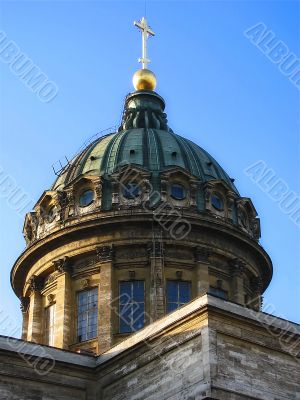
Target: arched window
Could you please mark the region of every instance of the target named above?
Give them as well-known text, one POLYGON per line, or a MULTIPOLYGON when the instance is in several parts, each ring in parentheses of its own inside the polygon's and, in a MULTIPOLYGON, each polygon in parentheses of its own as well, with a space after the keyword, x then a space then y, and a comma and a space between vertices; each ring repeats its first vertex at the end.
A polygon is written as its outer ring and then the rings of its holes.
POLYGON ((223 200, 221 196, 215 193, 213 195, 212 193, 211 200, 212 206, 218 211, 222 211, 224 208, 224 204, 223 200))
POLYGON ((171 189, 171 197, 177 200, 182 200, 186 198, 186 190, 184 186, 176 183, 177 184, 172 184, 171 189))
POLYGON ((84 191, 80 194, 79 201, 79 206, 81 207, 85 207, 89 205, 93 202, 94 198, 94 191, 90 189, 88 189, 84 191))

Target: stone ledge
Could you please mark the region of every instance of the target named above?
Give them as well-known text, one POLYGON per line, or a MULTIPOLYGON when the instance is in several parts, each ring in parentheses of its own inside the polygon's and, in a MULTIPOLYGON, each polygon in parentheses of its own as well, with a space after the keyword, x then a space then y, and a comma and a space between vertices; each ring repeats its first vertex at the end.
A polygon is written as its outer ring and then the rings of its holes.
POLYGON ((17 355, 19 352, 21 357, 24 358, 28 356, 52 360, 65 363, 73 364, 89 368, 94 368, 96 365, 96 357, 80 354, 70 351, 56 348, 45 345, 42 345, 26 341, 19 339, 6 336, 0 336, 0 351, 5 351, 12 352, 17 355))

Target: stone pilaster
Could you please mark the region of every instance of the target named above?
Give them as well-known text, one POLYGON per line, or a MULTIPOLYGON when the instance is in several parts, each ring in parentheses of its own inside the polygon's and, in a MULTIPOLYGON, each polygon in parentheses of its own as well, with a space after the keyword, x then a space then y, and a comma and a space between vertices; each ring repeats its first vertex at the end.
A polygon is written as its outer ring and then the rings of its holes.
POLYGON ((260 311, 262 306, 262 289, 263 287, 261 279, 257 277, 258 278, 254 278, 251 282, 252 298, 252 299, 250 303, 251 308, 255 309, 256 311, 260 311))
POLYGON ((164 267, 164 252, 163 245, 162 241, 158 241, 153 242, 148 248, 149 255, 150 261, 151 275, 150 298, 150 315, 151 321, 155 321, 165 315, 165 290, 164 267))
POLYGON ((245 302, 244 279, 244 274, 245 266, 243 262, 239 259, 235 259, 230 262, 231 272, 232 282, 231 280, 232 300, 235 302, 244 306, 245 302))
POLYGON ((113 334, 112 329, 112 313, 118 311, 113 309, 112 304, 112 289, 113 267, 114 250, 112 246, 101 246, 96 249, 98 259, 100 263, 100 282, 99 286, 98 315, 98 339, 99 353, 102 353, 108 350, 112 345, 113 334))
POLYGON ((21 297, 20 300, 20 308, 22 312, 22 319, 23 317, 22 326, 22 337, 21 335, 22 340, 27 340, 28 325, 29 319, 29 310, 30 298, 28 297, 21 297))
POLYGON ((38 343, 42 343, 43 333, 43 314, 42 299, 41 290, 43 286, 43 283, 40 277, 34 275, 30 278, 29 283, 31 291, 29 307, 28 321, 27 338, 28 341, 32 341, 38 343))
POLYGON ((68 257, 64 257, 53 262, 55 268, 58 272, 57 278, 56 304, 55 313, 54 331, 55 337, 54 345, 59 348, 68 349, 70 344, 72 340, 71 336, 72 322, 73 302, 72 299, 72 289, 70 271, 70 262, 68 257))
POLYGON ((209 291, 209 273, 208 268, 210 263, 209 262, 209 258, 210 252, 206 248, 198 246, 195 250, 196 269, 197 289, 197 296, 200 296, 209 291))

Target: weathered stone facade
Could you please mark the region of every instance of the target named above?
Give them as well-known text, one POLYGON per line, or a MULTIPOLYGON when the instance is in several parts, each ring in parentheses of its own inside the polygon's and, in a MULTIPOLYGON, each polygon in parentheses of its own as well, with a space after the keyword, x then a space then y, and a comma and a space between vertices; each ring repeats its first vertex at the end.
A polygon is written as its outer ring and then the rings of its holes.
POLYGON ((4 337, 0 339, 1 368, 0 373, 0 398, 20 400, 56 400, 60 399, 111 400, 162 400, 166 399, 179 400, 195 399, 236 400, 291 400, 300 398, 300 329, 299 325, 216 298, 205 294, 183 307, 146 327, 98 357, 79 354, 4 337), (17 354, 18 348, 22 354, 17 354))

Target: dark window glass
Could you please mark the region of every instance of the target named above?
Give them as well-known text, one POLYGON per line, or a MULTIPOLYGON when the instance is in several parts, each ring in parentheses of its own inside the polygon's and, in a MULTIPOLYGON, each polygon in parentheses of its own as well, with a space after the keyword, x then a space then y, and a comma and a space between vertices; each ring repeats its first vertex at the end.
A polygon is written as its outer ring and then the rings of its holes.
POLYGON ((217 297, 219 297, 226 300, 228 298, 228 294, 227 291, 223 290, 224 289, 218 288, 210 287, 208 293, 217 297))
POLYGON ((219 196, 215 194, 213 194, 211 198, 211 200, 213 207, 219 211, 222 211, 223 209, 223 202, 220 196, 219 196))
POLYGON ((123 192, 124 197, 125 197, 128 199, 133 199, 139 196, 140 194, 140 189, 138 183, 133 182, 131 183, 126 183, 128 184, 124 185, 123 192))
POLYGON ((98 291, 97 287, 92 289, 83 291, 77 294, 77 307, 78 311, 77 320, 77 334, 78 342, 85 341, 97 337, 98 313, 98 291))
POLYGON ((173 184, 171 187, 171 196, 175 199, 179 200, 183 200, 186 196, 186 192, 184 187, 182 185, 178 184, 173 184))
POLYGON ((169 312, 173 311, 177 309, 191 300, 191 282, 183 281, 167 281, 167 312, 169 312))
POLYGON ((52 206, 48 211, 47 217, 47 221, 50 223, 54 221, 56 214, 56 206, 52 206))
POLYGON ((120 333, 127 333, 136 331, 144 327, 145 310, 144 297, 145 296, 144 281, 130 281, 126 282, 119 282, 119 291, 120 295, 119 302, 119 329, 120 333))
POLYGON ((94 194, 93 190, 87 189, 89 190, 86 190, 82 193, 81 194, 79 199, 79 203, 80 207, 85 207, 89 205, 93 202, 94 198, 94 194))

